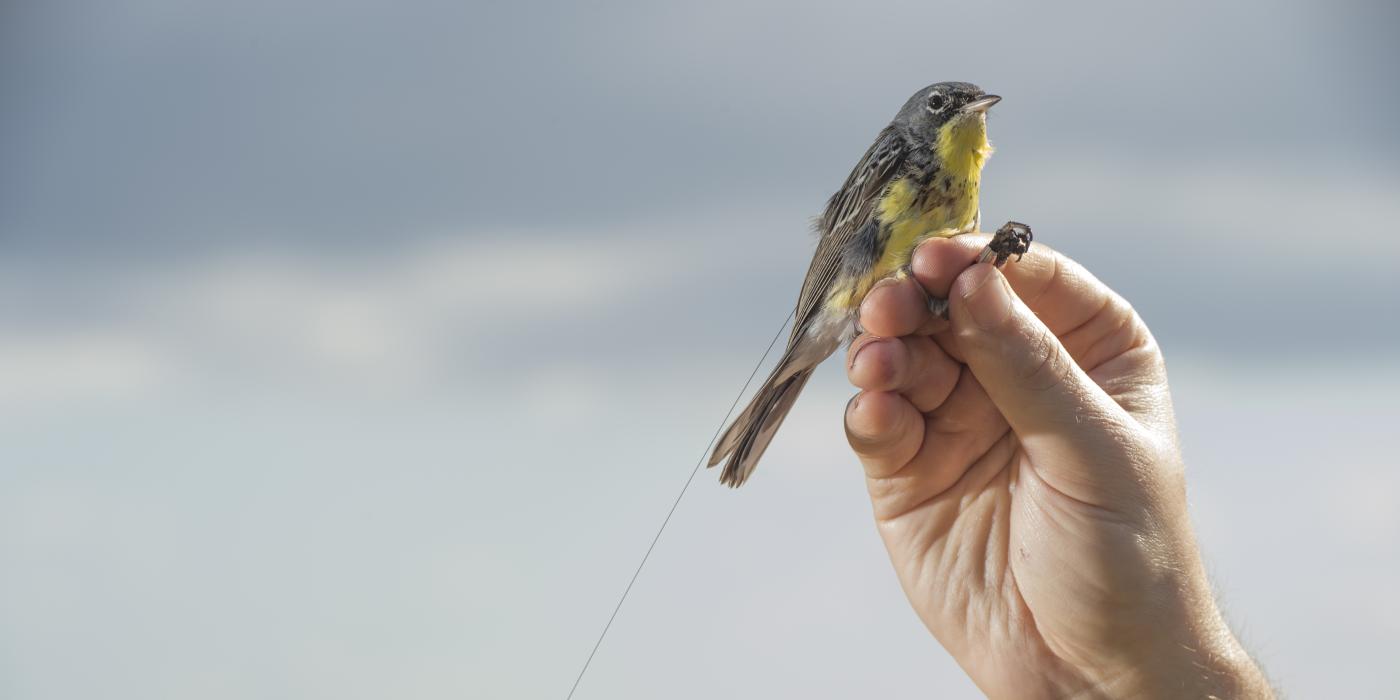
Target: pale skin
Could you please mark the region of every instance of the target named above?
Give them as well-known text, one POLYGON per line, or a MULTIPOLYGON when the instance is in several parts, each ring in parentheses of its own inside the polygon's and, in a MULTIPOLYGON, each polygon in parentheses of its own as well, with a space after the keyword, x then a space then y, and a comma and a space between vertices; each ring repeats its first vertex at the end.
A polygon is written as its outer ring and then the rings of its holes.
POLYGON ((860 307, 863 332, 849 348, 848 377, 861 390, 846 410, 846 432, 863 465, 876 523, 903 589, 922 621, 979 687, 991 698, 1273 698, 1266 679, 1224 623, 1209 587, 1187 513, 1183 468, 1162 355, 1153 337, 1129 304, 1074 262, 1042 245, 1000 270, 974 261, 988 236, 970 235, 926 241, 913 255, 911 274, 880 283, 860 307), (949 320, 928 312, 927 296, 950 299, 949 320))

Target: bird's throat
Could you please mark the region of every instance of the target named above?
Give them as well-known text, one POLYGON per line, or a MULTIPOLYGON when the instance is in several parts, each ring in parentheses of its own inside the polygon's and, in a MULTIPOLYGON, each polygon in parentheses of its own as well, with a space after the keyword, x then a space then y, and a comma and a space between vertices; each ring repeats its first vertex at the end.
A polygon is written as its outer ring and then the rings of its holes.
POLYGON ((980 182, 980 171, 994 150, 987 137, 986 122, 984 115, 976 114, 952 119, 939 130, 936 147, 942 171, 956 178, 960 178, 975 184, 980 182))

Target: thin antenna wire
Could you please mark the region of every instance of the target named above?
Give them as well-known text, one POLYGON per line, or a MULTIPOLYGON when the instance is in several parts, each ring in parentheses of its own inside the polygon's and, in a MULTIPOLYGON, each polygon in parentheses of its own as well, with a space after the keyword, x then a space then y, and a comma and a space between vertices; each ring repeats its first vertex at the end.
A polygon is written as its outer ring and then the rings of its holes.
POLYGON ((665 529, 708 454, 734 410, 779 339, 783 331, 795 315, 795 308, 783 322, 726 413, 673 503, 657 531, 633 575, 585 662, 566 699, 571 700, 590 664, 665 529))

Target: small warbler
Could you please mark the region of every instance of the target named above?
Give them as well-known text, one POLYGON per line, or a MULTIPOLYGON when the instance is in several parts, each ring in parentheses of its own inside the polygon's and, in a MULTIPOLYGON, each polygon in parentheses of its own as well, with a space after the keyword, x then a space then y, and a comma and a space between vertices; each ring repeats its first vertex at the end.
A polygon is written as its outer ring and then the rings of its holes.
MULTIPOLYGON (((910 98, 887 127, 883 129, 816 222, 820 240, 799 294, 791 335, 782 358, 746 408, 722 435, 709 461, 710 468, 728 458, 720 478, 722 483, 736 488, 745 482, 816 367, 855 334, 859 307, 867 292, 883 277, 907 273, 913 249, 925 238, 953 236, 977 230, 980 221, 979 192, 981 169, 993 151, 986 134, 986 112, 1001 99, 967 82, 944 82, 925 87, 910 98)), ((999 231, 981 257, 1001 265, 1009 255, 1024 253, 1030 242, 1030 229, 1011 221, 999 231)), ((946 301, 930 300, 934 312, 946 315, 946 301)))

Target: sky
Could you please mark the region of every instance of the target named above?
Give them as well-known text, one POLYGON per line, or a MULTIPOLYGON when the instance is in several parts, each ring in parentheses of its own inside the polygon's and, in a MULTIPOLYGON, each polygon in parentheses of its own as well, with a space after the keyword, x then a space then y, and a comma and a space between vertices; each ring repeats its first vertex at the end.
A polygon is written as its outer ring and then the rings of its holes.
MULTIPOLYGON (((793 300, 813 244, 808 222, 908 95, 932 81, 965 79, 1003 96, 989 123, 997 153, 984 171, 983 221, 1025 220, 1040 240, 1080 261, 1137 306, 1167 355, 1201 544, 1227 618, 1279 687, 1294 697, 1382 697, 1400 692, 1392 657, 1400 642, 1400 471, 1387 439, 1400 413, 1395 222, 1400 216, 1394 3, 1077 4, 791 3, 129 2, 6 3, 0 10, 0 569, 0 694, 7 698, 564 697, 676 492, 793 300)), ((975 690, 908 609, 871 524, 858 465, 843 444, 839 413, 851 391, 834 362, 817 375, 750 484, 735 493, 704 472, 690 489, 574 697, 977 697, 975 690)))

